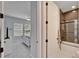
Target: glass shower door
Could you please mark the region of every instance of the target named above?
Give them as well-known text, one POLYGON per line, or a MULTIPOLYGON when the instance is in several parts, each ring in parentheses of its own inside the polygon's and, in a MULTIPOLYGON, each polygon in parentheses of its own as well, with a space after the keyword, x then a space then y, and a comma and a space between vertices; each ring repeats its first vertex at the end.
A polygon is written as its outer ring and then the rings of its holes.
POLYGON ((68 22, 70 23, 66 23, 66 40, 70 42, 74 42, 74 22, 68 22))
POLYGON ((78 24, 77 20, 73 20, 66 23, 66 39, 68 42, 77 43, 78 42, 78 38, 76 37, 78 37, 77 32, 79 32, 77 29, 78 27, 77 26, 77 22, 78 24))

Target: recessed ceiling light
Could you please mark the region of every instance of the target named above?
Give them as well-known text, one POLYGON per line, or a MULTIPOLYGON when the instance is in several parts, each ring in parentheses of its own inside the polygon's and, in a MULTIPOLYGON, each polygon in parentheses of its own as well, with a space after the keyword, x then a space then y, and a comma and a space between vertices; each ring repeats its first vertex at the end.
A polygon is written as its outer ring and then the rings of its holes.
POLYGON ((76 6, 72 6, 72 9, 76 8, 76 6))

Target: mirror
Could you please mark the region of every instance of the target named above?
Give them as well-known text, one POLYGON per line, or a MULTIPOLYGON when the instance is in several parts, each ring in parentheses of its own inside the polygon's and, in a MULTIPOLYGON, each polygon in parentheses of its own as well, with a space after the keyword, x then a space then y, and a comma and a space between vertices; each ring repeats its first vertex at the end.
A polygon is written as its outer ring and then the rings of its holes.
POLYGON ((21 58, 19 57, 24 58, 30 58, 30 53, 31 49, 30 45, 32 44, 30 44, 31 40, 31 35, 30 37, 31 31, 31 9, 32 9, 31 5, 31 1, 4 1, 4 37, 6 37, 6 30, 8 26, 8 33, 7 31, 9 38, 8 39, 4 39, 4 58, 21 58))
POLYGON ((77 1, 58 1, 56 2, 55 0, 55 4, 60 8, 60 31, 61 41, 65 41, 73 43, 79 44, 79 4, 78 6, 79 2, 77 1))

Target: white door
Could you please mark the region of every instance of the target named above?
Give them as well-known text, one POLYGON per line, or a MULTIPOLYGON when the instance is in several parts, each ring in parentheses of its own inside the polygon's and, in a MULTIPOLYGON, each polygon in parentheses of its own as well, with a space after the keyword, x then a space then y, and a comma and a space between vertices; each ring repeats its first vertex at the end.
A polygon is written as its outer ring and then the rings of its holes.
POLYGON ((46 2, 43 2, 43 10, 42 8, 43 12, 42 11, 43 15, 43 24, 42 22, 43 26, 43 54, 42 52, 43 56, 44 57, 49 57, 50 58, 59 57, 59 50, 60 50, 57 39, 58 36, 59 26, 60 28, 59 24, 60 20, 59 22, 60 19, 59 10, 57 6, 56 7, 55 3, 47 1, 49 2, 47 2, 48 4, 46 8, 46 2), (46 32, 48 37, 47 39, 48 39, 47 45, 46 42, 46 32), (46 18, 48 22, 48 23, 46 26, 46 18), (47 28, 45 27, 47 26, 47 28), (47 29, 47 31, 45 30, 47 29), (46 9, 47 9, 47 10, 46 11, 46 9), (46 16, 46 14, 47 14, 47 15, 46 16), (47 47, 47 48, 46 49, 46 47, 47 47))

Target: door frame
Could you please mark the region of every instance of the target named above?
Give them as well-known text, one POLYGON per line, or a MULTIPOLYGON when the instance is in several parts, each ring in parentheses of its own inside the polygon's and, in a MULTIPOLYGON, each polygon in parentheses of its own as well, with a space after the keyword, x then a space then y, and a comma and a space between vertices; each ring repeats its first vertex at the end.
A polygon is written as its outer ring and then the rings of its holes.
POLYGON ((32 38, 33 40, 31 40, 32 44, 33 45, 31 49, 32 52, 31 52, 31 56, 35 58, 37 57, 37 58, 41 58, 42 57, 42 40, 44 39, 42 38, 43 32, 42 32, 42 1, 38 1, 38 2, 36 1, 36 3, 32 2, 32 6, 31 7, 33 7, 31 10, 32 10, 31 12, 33 12, 31 16, 34 17, 32 18, 32 38), (33 51, 34 48, 34 45, 36 45, 36 49, 33 51), (35 12, 33 10, 37 10, 35 12), (35 8, 33 6, 35 6, 35 8), (33 41, 35 39, 35 41, 33 41), (36 5, 36 6, 35 5, 36 5), (35 26, 34 26, 35 25, 35 26), (36 52, 37 51, 37 52, 36 52), (36 53, 35 52, 36 52, 36 53))

